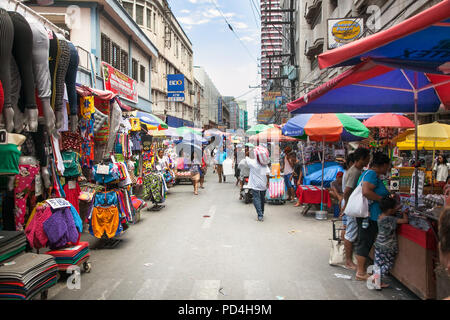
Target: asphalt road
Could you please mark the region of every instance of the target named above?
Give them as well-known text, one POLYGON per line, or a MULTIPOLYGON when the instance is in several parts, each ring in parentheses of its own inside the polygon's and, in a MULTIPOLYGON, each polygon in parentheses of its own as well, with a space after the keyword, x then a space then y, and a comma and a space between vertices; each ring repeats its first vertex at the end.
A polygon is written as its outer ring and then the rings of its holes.
POLYGON ((96 239, 84 232, 82 239, 91 242, 91 273, 81 273, 81 289, 68 289, 64 275, 57 286, 49 290, 49 299, 97 300, 114 299, 128 300, 137 299, 253 299, 257 300, 320 299, 368 299, 393 300, 418 299, 413 293, 394 280, 392 288, 379 291, 369 290, 364 282, 354 280, 354 273, 343 268, 330 266, 328 262, 332 232, 332 225, 330 220, 316 220, 313 215, 304 216, 291 204, 266 206, 264 223, 256 221, 256 213, 252 204, 247 205, 238 200, 239 190, 234 185, 234 178, 230 177, 227 183, 219 184, 217 177, 209 173, 205 189, 195 196, 191 185, 180 185, 170 189, 165 208, 158 212, 143 211, 141 221, 131 226, 121 237, 122 242, 112 249, 94 249, 97 245, 96 239), (341 278, 340 275, 350 275, 352 279, 341 278))

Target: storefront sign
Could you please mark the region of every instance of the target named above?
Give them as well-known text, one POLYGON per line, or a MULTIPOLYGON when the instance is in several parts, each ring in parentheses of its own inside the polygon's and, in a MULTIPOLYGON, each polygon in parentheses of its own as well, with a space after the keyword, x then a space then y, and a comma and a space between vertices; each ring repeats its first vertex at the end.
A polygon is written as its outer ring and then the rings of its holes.
POLYGON ((328 49, 332 49, 336 48, 360 38, 363 33, 364 29, 363 18, 345 18, 343 19, 328 19, 328 49))
POLYGON ((184 92, 168 92, 167 96, 169 101, 172 101, 181 102, 185 101, 185 96, 184 92))
POLYGON ((281 92, 268 91, 270 92, 266 92, 264 96, 264 101, 275 101, 278 96, 281 96, 281 92))
POLYGON ((136 103, 138 102, 138 97, 137 84, 135 80, 127 76, 107 63, 102 62, 102 67, 104 83, 105 90, 109 90, 123 98, 136 103))
POLYGON ((223 115, 222 117, 223 112, 222 99, 220 98, 218 98, 218 122, 219 124, 222 123, 223 119, 223 115))
POLYGON ((183 74, 171 74, 167 75, 167 87, 169 92, 183 92, 185 91, 185 87, 184 83, 185 79, 183 74))

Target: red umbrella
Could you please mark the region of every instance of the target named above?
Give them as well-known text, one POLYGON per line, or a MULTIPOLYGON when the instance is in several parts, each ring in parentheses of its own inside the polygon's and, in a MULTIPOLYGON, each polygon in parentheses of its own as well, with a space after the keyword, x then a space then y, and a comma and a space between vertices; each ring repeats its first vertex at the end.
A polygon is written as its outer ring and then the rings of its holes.
POLYGON ((404 116, 398 114, 388 113, 383 114, 379 114, 371 117, 362 123, 367 127, 383 127, 404 128, 414 128, 415 126, 411 120, 404 116))

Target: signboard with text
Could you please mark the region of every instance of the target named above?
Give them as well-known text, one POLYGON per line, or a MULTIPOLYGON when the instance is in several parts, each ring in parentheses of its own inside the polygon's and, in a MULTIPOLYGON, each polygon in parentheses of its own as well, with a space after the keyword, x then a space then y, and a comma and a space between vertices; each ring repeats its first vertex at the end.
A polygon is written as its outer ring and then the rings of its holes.
POLYGON ((108 90, 114 93, 127 100, 137 103, 138 99, 137 82, 133 79, 129 77, 110 65, 105 62, 102 62, 102 68, 104 83, 105 90, 108 90))
POLYGON ((275 101, 276 99, 276 97, 281 96, 281 92, 269 91, 264 94, 264 101, 275 101))
POLYGON ((169 101, 181 102, 185 101, 185 96, 184 92, 168 92, 167 96, 169 101))
POLYGON ((218 98, 218 123, 221 124, 223 120, 223 116, 222 115, 223 111, 222 100, 221 98, 218 98))
POLYGON ((363 18, 342 18, 340 19, 328 19, 328 49, 333 49, 344 45, 360 38, 363 33, 364 29, 363 18))
POLYGON ((167 77, 167 87, 169 92, 183 92, 185 91, 185 87, 184 83, 185 79, 183 74, 168 74, 167 77))

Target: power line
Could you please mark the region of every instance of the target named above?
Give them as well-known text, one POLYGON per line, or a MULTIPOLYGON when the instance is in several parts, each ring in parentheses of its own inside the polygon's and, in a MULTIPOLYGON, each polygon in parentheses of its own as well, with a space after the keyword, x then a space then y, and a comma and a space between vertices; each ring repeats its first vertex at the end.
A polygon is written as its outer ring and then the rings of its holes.
POLYGON ((261 14, 258 9, 258 8, 254 2, 254 0, 250 0, 254 7, 256 11, 260 18, 261 18, 261 14))
POLYGON ((254 57, 248 48, 238 35, 226 18, 222 11, 218 6, 216 2, 216 0, 210 0, 210 2, 214 5, 221 15, 225 21, 229 28, 237 38, 248 53, 251 58, 258 63, 257 59, 254 58, 254 57))
MULTIPOLYGON (((250 5, 254 19, 255 19, 255 23, 258 29, 260 28, 260 27, 257 21, 256 15, 253 8, 252 4, 250 3, 250 5)), ((252 2, 254 1, 252 0, 249 1, 252 2)))

